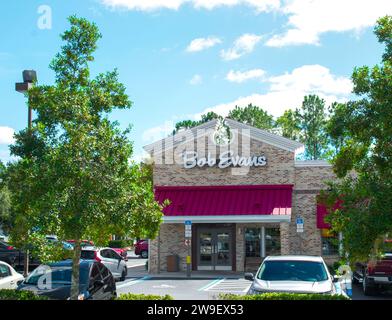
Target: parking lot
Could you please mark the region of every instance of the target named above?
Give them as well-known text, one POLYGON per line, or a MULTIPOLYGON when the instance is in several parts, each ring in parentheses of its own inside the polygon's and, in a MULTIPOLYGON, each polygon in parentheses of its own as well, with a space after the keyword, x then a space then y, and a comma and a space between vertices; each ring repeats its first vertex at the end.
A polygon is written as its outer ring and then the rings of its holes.
MULTIPOLYGON (((156 275, 149 275, 145 269, 146 259, 142 259, 134 255, 133 252, 129 252, 128 259, 128 275, 126 280, 122 282, 117 282, 117 292, 119 295, 125 293, 165 295, 170 295, 177 300, 211 300, 216 299, 218 295, 224 293, 241 294, 245 294, 248 290, 251 284, 250 282, 240 277, 228 277, 216 275, 216 277, 203 278, 201 277, 191 279, 171 277, 164 277, 156 275)), ((392 300, 392 292, 384 292, 375 296, 364 296, 361 285, 353 285, 353 300, 392 300)))

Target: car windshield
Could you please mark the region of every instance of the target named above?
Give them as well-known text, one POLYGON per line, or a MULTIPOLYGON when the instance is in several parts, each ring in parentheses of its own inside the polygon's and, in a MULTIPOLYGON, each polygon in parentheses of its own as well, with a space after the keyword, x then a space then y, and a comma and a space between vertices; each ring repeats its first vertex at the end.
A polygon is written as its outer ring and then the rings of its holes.
POLYGON ((81 259, 92 260, 96 259, 95 258, 95 251, 93 250, 82 250, 81 253, 81 259))
MULTIPOLYGON (((72 267, 70 266, 55 266, 51 267, 46 265, 41 265, 32 272, 28 277, 25 282, 26 284, 35 285, 40 285, 44 286, 50 284, 48 283, 56 284, 71 285, 72 267)), ((89 268, 85 267, 80 267, 80 284, 86 283, 88 278, 89 268)))
POLYGON ((265 261, 262 266, 257 276, 258 279, 268 281, 305 281, 314 282, 325 281, 328 279, 328 275, 324 266, 321 262, 305 261, 265 261))

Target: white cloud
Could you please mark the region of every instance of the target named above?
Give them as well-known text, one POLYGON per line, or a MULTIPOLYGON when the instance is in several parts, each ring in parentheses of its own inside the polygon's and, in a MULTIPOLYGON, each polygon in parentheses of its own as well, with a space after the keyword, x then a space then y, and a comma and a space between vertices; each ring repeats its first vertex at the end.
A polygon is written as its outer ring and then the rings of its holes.
POLYGON ((8 145, 14 143, 14 138, 13 136, 15 132, 14 129, 13 129, 9 127, 4 127, 0 126, 0 145, 8 145))
POLYGON ((265 72, 264 70, 260 69, 251 69, 253 70, 243 71, 245 72, 237 71, 230 70, 225 79, 231 82, 241 83, 251 79, 260 79, 264 78, 265 72))
POLYGON ((284 0, 284 4, 280 9, 281 13, 288 16, 288 30, 282 34, 275 35, 266 42, 266 46, 276 47, 280 47, 289 45, 318 44, 320 35, 327 32, 339 32, 352 31, 359 32, 365 28, 373 26, 378 18, 387 14, 392 14, 392 0, 386 0, 313 0, 284 0))
POLYGON ((199 114, 195 115, 195 118, 199 118, 203 114, 213 111, 223 116, 227 116, 230 110, 237 106, 245 106, 252 103, 263 108, 276 117, 282 115, 285 110, 298 107, 302 104, 304 95, 316 94, 325 100, 328 105, 335 101, 340 102, 347 101, 352 89, 351 79, 343 77, 339 77, 332 74, 329 69, 319 65, 306 65, 295 69, 291 72, 279 76, 271 77, 266 80, 270 85, 268 93, 263 94, 255 93, 248 96, 242 97, 230 102, 217 105, 207 108, 199 114))
POLYGON ((256 45, 261 39, 263 37, 253 34, 245 34, 235 40, 233 47, 227 50, 222 50, 221 52, 221 56, 224 60, 228 61, 237 59, 246 54, 251 53, 254 49, 256 45))
POLYGON ((268 80, 271 84, 270 90, 279 92, 286 91, 296 91, 314 93, 319 93, 343 95, 350 93, 352 90, 352 84, 351 80, 345 77, 339 77, 332 74, 328 68, 320 65, 305 65, 295 69, 290 73, 286 73, 283 75, 272 77, 268 80))
POLYGON ((198 85, 202 83, 202 76, 198 74, 197 74, 195 75, 194 75, 191 79, 189 83, 192 85, 198 85))
POLYGON ((226 6, 246 5, 255 8, 259 12, 267 12, 279 8, 280 0, 101 0, 102 3, 107 6, 113 8, 120 8, 130 10, 151 11, 161 9, 165 9, 178 10, 183 4, 189 4, 196 8, 199 8, 211 10, 217 7, 226 6))
POLYGON ((212 47, 222 42, 221 39, 220 39, 216 37, 209 37, 207 38, 198 38, 191 41, 191 42, 186 49, 187 52, 196 52, 204 50, 212 47))
POLYGON ((142 133, 142 141, 145 142, 153 142, 161 139, 166 137, 172 133, 173 131, 174 126, 174 122, 172 121, 167 121, 162 125, 158 126, 148 129, 142 133))

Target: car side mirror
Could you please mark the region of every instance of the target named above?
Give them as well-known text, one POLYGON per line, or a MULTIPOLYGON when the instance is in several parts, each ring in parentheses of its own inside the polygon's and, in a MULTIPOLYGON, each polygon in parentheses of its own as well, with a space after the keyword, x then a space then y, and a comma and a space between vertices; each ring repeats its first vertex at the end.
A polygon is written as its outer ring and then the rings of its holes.
POLYGON ((244 279, 245 278, 246 280, 253 281, 254 281, 254 277, 253 273, 245 273, 244 279))
POLYGON ((339 281, 341 277, 336 275, 334 275, 332 280, 333 280, 334 283, 340 282, 339 281))

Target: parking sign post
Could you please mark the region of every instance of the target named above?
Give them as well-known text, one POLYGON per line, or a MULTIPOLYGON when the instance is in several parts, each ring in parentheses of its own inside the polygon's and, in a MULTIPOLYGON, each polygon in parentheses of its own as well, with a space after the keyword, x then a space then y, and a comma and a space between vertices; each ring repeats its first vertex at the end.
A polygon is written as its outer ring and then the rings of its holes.
POLYGON ((192 229, 192 221, 187 220, 186 222, 185 220, 185 245, 186 245, 188 249, 188 253, 186 258, 187 272, 187 277, 190 278, 191 276, 191 247, 192 229))

